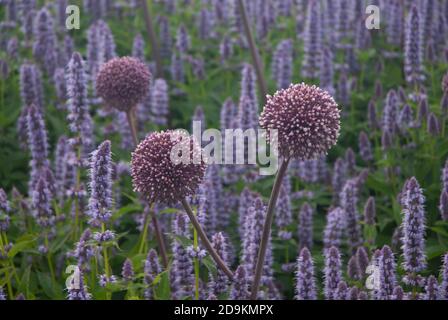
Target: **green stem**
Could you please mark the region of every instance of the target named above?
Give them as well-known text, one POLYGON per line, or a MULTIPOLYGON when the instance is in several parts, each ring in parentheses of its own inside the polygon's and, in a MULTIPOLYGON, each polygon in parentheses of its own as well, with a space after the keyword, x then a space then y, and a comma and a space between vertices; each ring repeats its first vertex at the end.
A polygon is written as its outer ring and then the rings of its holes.
MULTIPOLYGON (((110 279, 110 271, 109 260, 108 255, 107 248, 103 243, 103 251, 104 267, 107 280, 107 283, 110 279)), ((109 291, 106 291, 106 299, 109 300, 111 299, 111 295, 109 291)), ((107 230, 106 229, 105 224, 103 223, 102 222, 101 229, 103 233, 107 230)))
POLYGON ((274 211, 283 179, 286 173, 290 159, 286 157, 282 162, 276 177, 271 194, 268 205, 263 231, 263 233, 258 254, 253 282, 251 288, 251 300, 256 300, 258 296, 258 292, 260 284, 264 263, 269 240, 271 232, 271 228, 273 220, 274 215, 274 211))
MULTIPOLYGON (((195 299, 198 300, 199 300, 199 261, 197 257, 194 258, 194 262, 195 282, 195 299)), ((194 229, 193 232, 193 241, 194 249, 197 250, 198 246, 198 237, 196 229, 194 229)), ((196 211, 194 211, 195 216, 196 215, 196 211)))
POLYGON ((47 254, 47 260, 50 272, 50 273, 53 283, 56 283, 56 279, 54 270, 51 258, 51 254, 49 246, 48 235, 47 233, 45 236, 45 245, 48 251, 47 254))

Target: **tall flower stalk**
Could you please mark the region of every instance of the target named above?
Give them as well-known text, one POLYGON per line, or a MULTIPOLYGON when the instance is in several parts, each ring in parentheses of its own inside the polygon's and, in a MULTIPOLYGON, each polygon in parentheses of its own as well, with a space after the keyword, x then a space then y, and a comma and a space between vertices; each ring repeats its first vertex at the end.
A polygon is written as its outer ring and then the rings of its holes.
POLYGON ((278 144, 279 155, 282 157, 281 164, 277 173, 269 201, 256 265, 254 278, 251 288, 251 300, 257 298, 273 220, 274 216, 274 210, 279 194, 283 179, 287 171, 288 165, 291 158, 297 158, 301 160, 309 160, 326 153, 337 141, 340 128, 340 112, 334 99, 325 91, 315 86, 309 86, 303 83, 292 85, 288 88, 277 91, 275 95, 267 97, 267 102, 261 115, 259 121, 261 127, 267 130, 267 139, 272 144, 278 144))

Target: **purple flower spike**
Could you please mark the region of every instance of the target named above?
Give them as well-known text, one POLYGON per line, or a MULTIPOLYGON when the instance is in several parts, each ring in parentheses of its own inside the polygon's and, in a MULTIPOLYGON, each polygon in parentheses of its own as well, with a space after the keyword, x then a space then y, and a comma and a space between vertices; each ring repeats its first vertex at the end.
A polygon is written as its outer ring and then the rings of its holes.
POLYGON ((417 84, 421 83, 424 79, 423 70, 423 45, 421 35, 421 25, 422 27, 419 11, 415 5, 409 13, 405 33, 405 46, 404 50, 405 56, 405 67, 404 69, 406 77, 406 81, 411 84, 417 84))
POLYGON ((111 216, 112 202, 112 174, 111 151, 111 145, 110 141, 106 140, 92 153, 90 163, 90 184, 91 196, 89 200, 89 214, 91 219, 105 223, 108 222, 111 216))
POLYGON ((445 221, 448 221, 448 192, 443 190, 440 197, 439 211, 440 211, 442 219, 445 221))
MULTIPOLYGON (((79 283, 71 283, 71 285, 69 289, 68 290, 68 295, 67 299, 70 300, 90 300, 91 298, 91 294, 87 291, 87 287, 84 283, 84 279, 81 271, 79 274, 79 283)), ((74 281, 74 277, 72 281, 74 281)))
POLYGON ((291 84, 292 78, 292 63, 293 65, 292 58, 293 60, 292 53, 292 40, 288 39, 280 42, 277 46, 273 56, 272 67, 272 73, 275 80, 277 84, 277 89, 283 89, 287 88, 291 84))
MULTIPOLYGON (((173 240, 172 246, 173 258, 173 262, 171 272, 172 281, 171 281, 173 297, 175 299, 182 299, 189 296, 192 297, 194 293, 194 286, 195 278, 194 280, 193 262, 191 257, 181 243, 177 240, 173 240)), ((183 214, 178 214, 173 221, 173 233, 177 236, 190 238, 190 232, 188 222, 189 221, 187 215, 183 214)))
POLYGON ((248 288, 249 280, 246 275, 246 271, 244 267, 240 265, 237 269, 236 269, 232 286, 230 293, 230 299, 233 300, 247 300, 249 297, 249 292, 248 288))
POLYGON ((134 277, 134 271, 132 261, 128 258, 127 258, 124 263, 122 269, 122 276, 123 280, 128 281, 132 281, 134 277))
POLYGON ((361 231, 359 221, 359 216, 357 208, 357 188, 356 181, 350 180, 345 184, 340 196, 341 207, 345 214, 345 218, 347 222, 348 244, 354 254, 357 248, 361 245, 363 241, 361 235, 361 231))
POLYGON ((359 276, 359 272, 358 263, 356 255, 353 255, 349 260, 347 266, 347 274, 351 279, 356 280, 357 280, 359 276))
POLYGON ((149 99, 150 108, 152 117, 152 120, 155 124, 164 126, 167 125, 169 112, 169 104, 168 85, 164 79, 156 79, 152 88, 150 92, 149 99))
POLYGON ((443 256, 442 263, 442 267, 440 272, 442 281, 440 285, 440 299, 444 300, 448 300, 448 253, 447 253, 443 256))
POLYGON ((396 286, 394 289, 393 294, 391 298, 393 300, 404 300, 405 298, 405 294, 401 286, 396 286))
POLYGON ((365 205, 364 210, 364 220, 365 224, 370 225, 375 225, 376 213, 375 198, 371 197, 369 197, 365 205))
POLYGON ((395 287, 397 283, 396 276, 396 265, 395 261, 394 256, 391 249, 386 245, 382 248, 378 263, 379 265, 379 275, 380 285, 376 295, 378 300, 387 300, 391 299, 392 294, 395 287))
POLYGON ((298 300, 317 300, 316 285, 314 275, 314 269, 313 260, 309 251, 305 246, 300 252, 299 256, 297 260, 296 282, 296 286, 295 288, 296 294, 295 298, 298 300))
POLYGON ((47 183, 42 176, 37 182, 34 190, 32 195, 32 199, 33 215, 39 225, 44 228, 50 228, 54 226, 55 220, 52 208, 52 198, 51 193, 48 187, 47 183))
POLYGON ((372 147, 369 139, 367 135, 363 130, 359 135, 358 142, 359 149, 359 153, 362 159, 367 163, 372 161, 373 160, 373 156, 372 147))
POLYGON ((356 256, 358 269, 359 275, 359 279, 363 279, 365 277, 365 273, 368 265, 369 265, 369 258, 368 253, 365 247, 360 247, 357 249, 356 256))
POLYGON ((152 286, 153 283, 157 275, 161 273, 162 271, 159 261, 159 258, 156 251, 154 249, 150 249, 148 253, 147 257, 144 263, 144 281, 148 288, 146 288, 145 293, 145 298, 148 300, 152 298, 153 297, 152 286))
POLYGON ((439 300, 439 284, 437 278, 434 276, 432 275, 428 277, 427 282, 425 288, 424 299, 427 300, 439 300))
POLYGON ((404 258, 403 265, 404 270, 409 273, 416 273, 426 269, 426 258, 424 250, 425 246, 425 218, 424 205, 425 199, 421 189, 415 177, 411 177, 406 184, 402 192, 403 220, 402 225, 403 235, 402 239, 403 246, 402 246, 404 258))
POLYGON ((326 251, 325 256, 324 281, 324 295, 327 300, 332 300, 336 299, 338 286, 342 278, 341 273, 341 259, 339 251, 336 247, 332 247, 326 251))
POLYGON ((348 300, 348 290, 347 283, 344 281, 340 281, 338 285, 335 293, 334 300, 348 300))
MULTIPOLYGON (((227 276, 218 268, 216 275, 210 274, 210 278, 209 289, 211 293, 217 296, 227 292, 229 284, 229 280, 227 276)), ((227 241, 222 232, 218 232, 212 236, 212 243, 213 247, 227 265, 229 261, 228 256, 227 241)))
POLYGON ((284 240, 289 240, 291 237, 291 233, 286 231, 288 227, 292 222, 291 201, 288 193, 285 186, 281 185, 280 192, 276 207, 276 223, 279 229, 279 237, 284 240))
POLYGON ((325 249, 329 249, 331 247, 340 247, 341 243, 342 234, 345 227, 345 217, 344 212, 341 208, 337 207, 329 211, 327 215, 327 223, 324 232, 324 236, 323 240, 325 249))
POLYGON ((304 38, 304 58, 302 66, 302 76, 306 78, 318 78, 320 55, 321 55, 322 41, 320 5, 320 1, 313 0, 309 2, 305 25, 304 38))
POLYGON ((304 203, 301 208, 299 214, 299 221, 298 232, 299 246, 301 249, 305 247, 311 249, 313 244, 313 209, 308 203, 304 203))

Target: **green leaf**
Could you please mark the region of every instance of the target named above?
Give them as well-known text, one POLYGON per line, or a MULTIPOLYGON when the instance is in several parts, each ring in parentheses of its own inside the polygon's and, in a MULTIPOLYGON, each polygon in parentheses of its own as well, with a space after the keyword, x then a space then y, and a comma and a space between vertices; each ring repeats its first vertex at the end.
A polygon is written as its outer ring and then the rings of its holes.
POLYGON ((154 281, 155 283, 157 278, 157 284, 154 288, 154 292, 156 299, 163 300, 167 300, 171 298, 170 281, 169 276, 169 272, 165 271, 158 275, 154 281))

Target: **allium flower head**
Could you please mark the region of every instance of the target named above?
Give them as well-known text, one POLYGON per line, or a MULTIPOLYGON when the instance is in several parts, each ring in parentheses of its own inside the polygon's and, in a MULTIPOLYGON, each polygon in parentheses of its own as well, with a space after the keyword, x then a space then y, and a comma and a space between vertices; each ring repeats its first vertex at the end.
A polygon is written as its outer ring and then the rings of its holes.
POLYGON ((178 131, 163 131, 149 134, 137 147, 132 154, 132 161, 131 174, 133 181, 134 190, 143 194, 148 200, 162 203, 171 204, 175 203, 195 193, 204 176, 206 167, 203 157, 201 157, 201 148, 193 138, 184 132, 178 131), (174 157, 182 152, 182 158, 179 164, 171 159, 172 152, 174 157), (173 150, 177 150, 176 154, 173 150))
POLYGON ((329 148, 336 144, 339 135, 340 125, 340 111, 334 99, 325 91, 315 86, 310 86, 303 83, 292 85, 288 88, 277 91, 274 96, 267 96, 267 103, 259 119, 260 126, 268 131, 268 135, 271 135, 271 130, 277 130, 280 155, 286 158, 292 157, 304 160, 314 158, 327 152, 329 148))
POLYGON ((145 98, 148 93, 151 75, 147 66, 136 58, 129 57, 113 58, 101 67, 96 80, 96 89, 99 96, 101 96, 108 105, 122 111, 129 111, 145 98))

